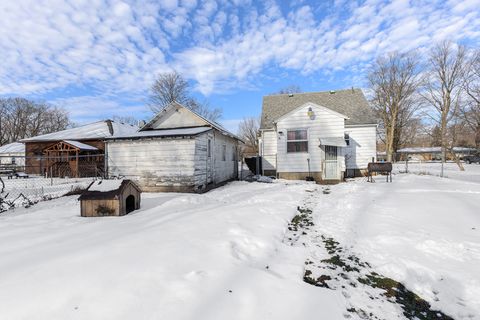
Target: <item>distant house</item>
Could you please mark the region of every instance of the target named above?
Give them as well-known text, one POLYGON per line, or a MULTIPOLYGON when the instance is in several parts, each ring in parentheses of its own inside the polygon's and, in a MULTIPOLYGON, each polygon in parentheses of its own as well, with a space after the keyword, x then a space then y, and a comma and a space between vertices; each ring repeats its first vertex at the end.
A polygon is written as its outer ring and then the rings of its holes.
POLYGON ((24 166, 25 162, 25 146, 23 143, 15 142, 0 147, 0 165, 5 166, 24 166))
POLYGON ((94 176, 103 171, 105 162, 104 156, 105 144, 104 139, 116 135, 123 135, 136 132, 139 128, 129 125, 108 120, 96 122, 81 126, 56 132, 33 137, 21 140, 25 145, 26 165, 26 172, 30 174, 39 174, 60 177, 68 176, 73 177, 94 176))
POLYGON ((137 132, 107 137, 105 151, 108 163, 108 176, 118 176, 135 181, 143 191, 149 191, 202 192, 230 180, 236 179, 238 175, 237 152, 240 139, 216 123, 208 120, 195 112, 179 104, 174 102, 161 111, 137 132))
POLYGON ((304 179, 308 176, 312 177, 318 182, 333 182, 342 180, 346 176, 355 176, 363 174, 368 164, 376 155, 376 120, 368 103, 360 89, 349 89, 340 91, 318 92, 272 95, 263 98, 259 145, 264 174, 286 179, 304 179))

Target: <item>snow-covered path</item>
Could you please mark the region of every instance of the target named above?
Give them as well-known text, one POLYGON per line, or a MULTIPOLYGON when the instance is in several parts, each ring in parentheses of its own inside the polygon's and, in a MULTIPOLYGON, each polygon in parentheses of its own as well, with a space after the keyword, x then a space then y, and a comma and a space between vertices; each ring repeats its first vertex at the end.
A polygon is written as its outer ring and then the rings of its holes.
POLYGON ((332 237, 348 248, 361 259, 368 262, 380 273, 399 281, 431 303, 434 308, 442 310, 456 319, 480 319, 480 313, 480 245, 480 183, 467 182, 430 176, 406 175, 395 175, 393 183, 388 184, 378 177, 375 184, 367 184, 360 180, 332 187, 331 200, 320 202, 315 211, 318 217, 316 223, 321 233, 332 237))

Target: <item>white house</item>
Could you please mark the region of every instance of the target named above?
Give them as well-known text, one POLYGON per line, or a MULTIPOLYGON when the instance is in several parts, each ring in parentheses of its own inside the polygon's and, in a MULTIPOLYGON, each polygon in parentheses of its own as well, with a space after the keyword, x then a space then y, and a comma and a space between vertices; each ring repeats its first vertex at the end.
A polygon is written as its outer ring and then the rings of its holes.
POLYGON ((19 142, 15 142, 1 146, 0 147, 0 165, 17 166, 25 166, 25 145, 19 142))
POLYGON ((342 180, 346 176, 356 176, 362 174, 371 160, 376 157, 376 121, 372 111, 361 90, 352 88, 347 90, 323 92, 285 94, 265 96, 263 100, 259 145, 262 162, 262 170, 265 175, 272 175, 286 179, 304 179, 308 176, 312 177, 318 182, 334 182, 342 180))
POLYGON ((107 168, 109 176, 120 176, 136 181, 143 191, 149 191, 202 192, 230 180, 236 179, 238 175, 237 156, 237 151, 239 139, 218 124, 208 120, 189 109, 177 103, 172 103, 161 111, 137 132, 133 134, 119 135, 106 139, 106 148, 107 168))

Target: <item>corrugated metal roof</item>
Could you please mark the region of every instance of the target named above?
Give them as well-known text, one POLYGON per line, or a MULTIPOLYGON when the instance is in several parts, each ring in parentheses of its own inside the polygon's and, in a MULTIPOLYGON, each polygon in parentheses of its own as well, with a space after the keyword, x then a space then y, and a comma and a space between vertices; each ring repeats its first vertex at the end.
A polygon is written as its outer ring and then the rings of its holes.
POLYGON ((107 121, 100 121, 74 128, 73 128, 51 133, 25 139, 21 140, 22 142, 43 141, 72 140, 78 140, 101 139, 118 135, 123 135, 136 132, 138 127, 112 121, 113 135, 110 132, 107 121))
POLYGON ((25 153, 25 146, 23 143, 15 142, 0 147, 0 154, 13 153, 25 153))
POLYGON ((185 136, 193 136, 213 129, 210 127, 190 127, 188 128, 164 129, 150 130, 142 131, 124 135, 117 135, 112 137, 106 139, 124 139, 135 138, 158 137, 162 137, 185 136))
POLYGON ((82 143, 78 141, 72 140, 62 140, 65 142, 82 150, 99 150, 98 148, 82 143))
POLYGON ((316 92, 304 93, 284 94, 265 96, 263 98, 261 124, 261 129, 266 129, 271 128, 277 119, 291 111, 309 102, 322 106, 347 116, 349 118, 344 123, 348 125, 357 124, 372 124, 377 122, 372 110, 365 97, 360 89, 347 89, 347 90, 316 92))

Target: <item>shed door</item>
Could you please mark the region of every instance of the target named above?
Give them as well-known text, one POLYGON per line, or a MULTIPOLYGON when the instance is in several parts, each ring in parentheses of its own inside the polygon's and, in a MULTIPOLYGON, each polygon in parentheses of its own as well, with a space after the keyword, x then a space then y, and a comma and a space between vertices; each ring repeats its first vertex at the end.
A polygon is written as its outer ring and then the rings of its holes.
POLYGON ((326 180, 333 179, 339 179, 338 176, 338 170, 337 151, 337 147, 335 146, 325 146, 325 178, 326 180))

